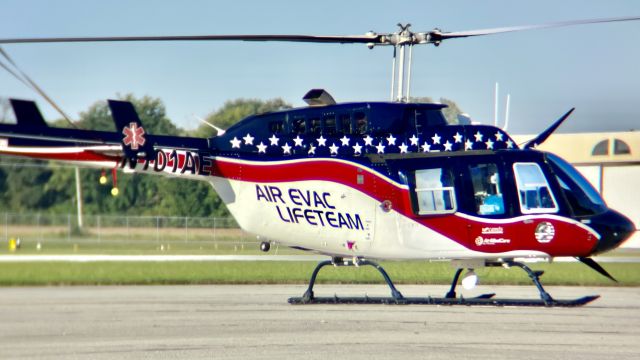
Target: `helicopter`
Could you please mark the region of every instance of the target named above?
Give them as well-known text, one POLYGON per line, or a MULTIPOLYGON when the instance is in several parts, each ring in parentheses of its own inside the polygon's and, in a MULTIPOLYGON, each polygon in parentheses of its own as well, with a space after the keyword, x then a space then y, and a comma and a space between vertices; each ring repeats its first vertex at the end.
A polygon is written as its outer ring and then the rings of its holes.
POLYGON ((541 285, 542 271, 532 270, 525 262, 572 256, 601 274, 616 281, 592 256, 617 248, 637 230, 626 216, 608 207, 600 195, 574 167, 556 155, 536 149, 573 113, 571 109, 535 138, 520 146, 500 127, 470 123, 448 124, 442 112, 444 104, 410 102, 412 46, 428 44, 438 46, 445 40, 527 30, 585 24, 640 20, 640 17, 622 17, 456 32, 412 32, 409 25, 400 25, 396 33, 345 36, 273 35, 206 35, 0 39, 1 44, 76 42, 188 41, 271 41, 363 44, 368 47, 393 46, 393 70, 390 101, 337 103, 327 91, 314 88, 303 97, 309 106, 250 116, 210 138, 159 135, 147 133, 130 101, 107 100, 118 132, 48 127, 34 101, 11 99, 17 124, 0 124, 0 154, 69 162, 91 167, 170 176, 205 181, 212 185, 242 229, 259 237, 264 252, 274 243, 330 256, 330 260, 319 262, 312 274, 304 295, 288 299, 291 304, 332 303, 437 304, 547 306, 580 306, 597 299, 597 295, 568 300, 554 299, 541 285), (444 297, 405 297, 376 260, 449 260, 456 270, 449 290, 444 297), (313 290, 320 269, 327 266, 374 266, 380 273, 391 290, 391 297, 317 297, 313 290), (457 297, 456 288, 464 270, 463 284, 476 282, 475 269, 484 267, 516 267, 525 271, 539 291, 540 299, 497 299, 492 293, 473 298, 457 297))

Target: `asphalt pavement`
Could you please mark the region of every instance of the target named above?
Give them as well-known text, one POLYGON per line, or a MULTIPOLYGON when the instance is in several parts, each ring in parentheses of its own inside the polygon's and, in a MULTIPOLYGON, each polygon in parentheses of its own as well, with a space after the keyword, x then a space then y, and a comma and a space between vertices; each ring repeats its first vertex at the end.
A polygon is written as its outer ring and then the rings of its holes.
MULTIPOLYGON (((547 287, 548 291, 557 298, 570 298, 598 294, 603 297, 581 308, 478 307, 421 305, 289 305, 286 298, 301 295, 306 287, 298 285, 207 285, 203 286, 133 286, 0 288, 0 359, 372 359, 637 359, 640 355, 640 288, 621 288, 547 287)), ((328 285, 318 284, 315 295, 388 295, 388 288, 377 285, 328 285)), ((484 286, 466 296, 495 291, 500 297, 537 298, 537 292, 533 286, 484 286)), ((405 296, 440 296, 448 290, 446 286, 405 286, 398 286, 405 296)))

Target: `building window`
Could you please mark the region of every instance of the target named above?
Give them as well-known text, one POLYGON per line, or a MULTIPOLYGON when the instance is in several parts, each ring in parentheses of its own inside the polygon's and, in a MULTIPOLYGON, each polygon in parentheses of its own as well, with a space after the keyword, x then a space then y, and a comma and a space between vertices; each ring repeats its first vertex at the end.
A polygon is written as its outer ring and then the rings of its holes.
POLYGON ((627 154, 631 154, 630 148, 628 144, 622 140, 616 139, 614 141, 614 154, 617 155, 627 154))
POLYGON ((617 155, 632 154, 629 145, 625 142, 619 139, 613 139, 613 147, 610 152, 610 142, 607 138, 607 140, 603 140, 596 144, 593 149, 592 155, 596 156, 601 155, 608 155, 611 153, 617 155))
POLYGON ((599 155, 608 155, 609 151, 608 152, 609 146, 609 140, 602 140, 593 148, 592 155, 596 156, 599 155))

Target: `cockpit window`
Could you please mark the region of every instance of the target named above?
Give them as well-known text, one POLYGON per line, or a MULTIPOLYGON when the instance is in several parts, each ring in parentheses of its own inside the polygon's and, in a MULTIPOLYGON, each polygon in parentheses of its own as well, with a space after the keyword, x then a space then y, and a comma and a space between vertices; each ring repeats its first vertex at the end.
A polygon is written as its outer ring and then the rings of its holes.
POLYGON ((471 165, 469 168, 473 187, 475 202, 475 210, 478 215, 501 215, 505 213, 504 201, 501 186, 501 181, 497 165, 494 163, 471 165))
POLYGON ((551 191, 546 178, 540 167, 537 163, 516 163, 513 165, 519 196, 521 213, 525 214, 548 213, 557 212, 558 208, 557 203, 551 191))
POLYGON ((432 169, 426 169, 416 170, 414 174, 415 188, 416 212, 420 215, 443 214, 455 212, 457 208, 454 188, 453 185, 453 176, 449 170, 441 168, 434 168, 432 169))
POLYGON ((575 215, 580 216, 593 215, 606 211, 606 204, 600 195, 586 179, 572 166, 564 160, 557 156, 549 153, 547 157, 556 176, 561 188, 575 215))

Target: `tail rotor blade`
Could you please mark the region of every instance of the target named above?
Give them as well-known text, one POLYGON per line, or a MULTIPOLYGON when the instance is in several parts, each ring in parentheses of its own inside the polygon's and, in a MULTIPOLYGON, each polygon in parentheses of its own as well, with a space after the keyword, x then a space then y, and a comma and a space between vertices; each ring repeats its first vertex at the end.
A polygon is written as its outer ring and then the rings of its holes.
POLYGON ((611 275, 600 265, 594 260, 592 258, 586 257, 578 257, 577 259, 602 275, 610 279, 615 282, 619 282, 611 275))

